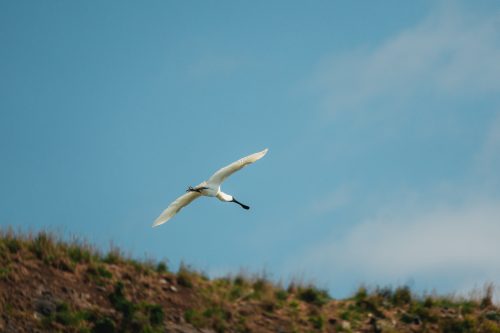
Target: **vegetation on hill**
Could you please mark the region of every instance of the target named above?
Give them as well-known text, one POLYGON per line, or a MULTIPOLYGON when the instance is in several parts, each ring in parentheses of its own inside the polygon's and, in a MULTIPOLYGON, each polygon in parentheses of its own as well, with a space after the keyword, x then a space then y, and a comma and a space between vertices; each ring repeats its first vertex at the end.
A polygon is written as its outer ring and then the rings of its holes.
POLYGON ((182 264, 176 273, 170 272, 166 263, 149 260, 138 261, 126 256, 115 248, 106 253, 102 253, 89 244, 78 240, 64 241, 50 233, 22 234, 0 229, 0 332, 69 332, 90 333, 141 332, 145 333, 166 332, 188 333, 195 332, 416 332, 471 332, 500 333, 500 310, 492 301, 494 289, 492 285, 487 286, 482 294, 469 298, 429 295, 415 295, 407 286, 378 288, 361 287, 351 298, 340 300, 332 299, 327 292, 313 285, 293 282, 286 286, 271 281, 263 275, 238 274, 222 278, 210 279, 202 273, 182 264))

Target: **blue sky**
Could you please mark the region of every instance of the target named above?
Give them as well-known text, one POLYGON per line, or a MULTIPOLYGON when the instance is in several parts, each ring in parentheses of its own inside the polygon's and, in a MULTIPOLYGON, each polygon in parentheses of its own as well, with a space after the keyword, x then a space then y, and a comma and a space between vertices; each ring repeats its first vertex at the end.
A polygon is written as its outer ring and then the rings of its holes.
POLYGON ((500 4, 496 1, 430 1, 408 2, 299 1, 141 2, 69 2, 3 1, 0 6, 0 224, 24 230, 48 229, 81 236, 105 249, 112 242, 136 257, 166 258, 174 269, 182 260, 210 274, 268 271, 275 279, 301 278, 329 289, 334 297, 346 297, 360 284, 411 284, 416 290, 466 291, 487 281, 500 281, 499 248, 500 220, 500 4), (266 147, 271 149, 265 158, 228 179, 223 189, 252 207, 250 211, 203 197, 160 228, 149 227, 162 210, 190 185, 196 185, 225 164, 266 147))

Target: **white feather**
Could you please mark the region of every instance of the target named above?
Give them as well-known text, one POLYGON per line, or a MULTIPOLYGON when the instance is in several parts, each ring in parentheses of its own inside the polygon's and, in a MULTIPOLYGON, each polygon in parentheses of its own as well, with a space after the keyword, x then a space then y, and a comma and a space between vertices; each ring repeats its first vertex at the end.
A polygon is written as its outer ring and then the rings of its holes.
POLYGON ((222 168, 217 171, 208 179, 207 184, 219 186, 224 182, 224 180, 235 172, 252 163, 260 159, 265 156, 268 151, 267 148, 260 152, 255 153, 240 159, 222 168))
POLYGON ((203 182, 195 187, 194 189, 199 189, 199 192, 191 191, 181 196, 169 205, 153 223, 153 227, 159 226, 169 220, 178 213, 181 209, 189 204, 193 201, 201 196, 217 197, 220 201, 234 201, 246 209, 250 208, 249 207, 238 202, 231 196, 220 191, 220 186, 224 181, 224 180, 235 172, 252 163, 262 158, 268 151, 267 148, 262 151, 242 158, 220 169, 211 176, 208 181, 203 182))

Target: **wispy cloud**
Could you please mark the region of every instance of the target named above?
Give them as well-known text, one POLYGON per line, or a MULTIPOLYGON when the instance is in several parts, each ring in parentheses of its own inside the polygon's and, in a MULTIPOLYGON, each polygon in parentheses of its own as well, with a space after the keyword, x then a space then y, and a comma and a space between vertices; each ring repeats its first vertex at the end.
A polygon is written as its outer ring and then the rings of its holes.
MULTIPOLYGON (((472 288, 485 281, 500 281, 500 266, 496 263, 500 245, 496 239, 500 232, 500 202, 498 190, 487 185, 490 181, 498 185, 500 161, 500 106, 495 95, 500 93, 500 13, 471 14, 447 2, 420 23, 397 34, 380 44, 360 48, 351 52, 333 56, 319 66, 313 80, 326 114, 333 117, 332 126, 341 134, 343 128, 361 125, 360 137, 345 139, 341 147, 334 146, 338 164, 351 156, 347 153, 357 148, 359 156, 370 154, 370 150, 391 147, 385 156, 415 171, 415 175, 401 173, 421 181, 401 181, 401 185, 390 183, 393 179, 386 169, 400 171, 388 163, 379 163, 379 171, 372 171, 374 163, 366 162, 366 172, 375 177, 384 177, 384 200, 372 200, 376 204, 361 208, 363 216, 347 230, 342 230, 342 238, 335 229, 319 243, 304 251, 289 267, 309 272, 314 276, 334 283, 337 291, 351 292, 357 283, 402 283, 413 279, 421 288, 438 287, 448 291, 472 288), (431 152, 449 153, 449 160, 431 152), (436 172, 428 165, 440 167, 446 172, 436 172), (411 158, 412 164, 403 164, 404 157, 411 158), (374 142, 373 138, 378 138, 392 131, 390 135, 374 142), (408 154, 404 147, 413 149, 415 154, 408 154), (484 117, 475 117, 475 112, 482 112, 484 117)), ((372 191, 347 191, 340 189, 311 206, 313 211, 326 214, 349 201, 358 202, 367 196, 378 196, 372 191)))
POLYGON ((371 283, 375 281, 384 284, 397 283, 414 280, 421 285, 431 281, 435 284, 438 279, 446 279, 446 288, 453 290, 465 288, 473 288, 475 284, 487 281, 500 281, 500 267, 497 263, 497 255, 500 251, 500 244, 497 239, 500 232, 500 200, 479 200, 472 199, 460 205, 438 205, 429 210, 423 210, 417 205, 414 210, 402 212, 394 206, 393 210, 388 207, 376 212, 354 228, 343 239, 333 236, 328 240, 310 249, 298 260, 307 271, 316 273, 320 276, 330 276, 336 283, 343 281, 348 284, 354 281, 371 283))
POLYGON ((375 47, 361 47, 357 51, 332 57, 320 65, 315 81, 318 87, 324 92, 325 107, 329 113, 352 111, 370 111, 380 106, 384 109, 394 109, 403 110, 402 106, 406 106, 422 98, 426 100, 433 99, 443 100, 468 97, 500 92, 500 35, 498 27, 500 23, 500 13, 494 13, 479 17, 465 14, 462 10, 448 5, 441 8, 415 27, 409 28, 375 47))

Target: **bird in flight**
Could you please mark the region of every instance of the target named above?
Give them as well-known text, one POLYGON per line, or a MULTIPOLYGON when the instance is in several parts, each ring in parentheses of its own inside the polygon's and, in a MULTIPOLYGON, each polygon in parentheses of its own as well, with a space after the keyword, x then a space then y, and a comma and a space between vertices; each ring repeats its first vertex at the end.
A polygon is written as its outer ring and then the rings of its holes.
POLYGON ((169 205, 153 223, 153 228, 166 222, 178 213, 181 209, 189 204, 196 199, 202 196, 215 197, 220 200, 226 202, 233 202, 248 210, 250 207, 240 202, 230 195, 221 191, 220 187, 224 180, 235 172, 252 163, 260 159, 266 155, 268 150, 267 148, 262 151, 250 155, 240 159, 218 170, 207 180, 194 187, 189 186, 185 194, 181 196, 169 205))

